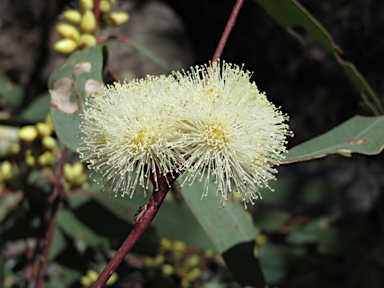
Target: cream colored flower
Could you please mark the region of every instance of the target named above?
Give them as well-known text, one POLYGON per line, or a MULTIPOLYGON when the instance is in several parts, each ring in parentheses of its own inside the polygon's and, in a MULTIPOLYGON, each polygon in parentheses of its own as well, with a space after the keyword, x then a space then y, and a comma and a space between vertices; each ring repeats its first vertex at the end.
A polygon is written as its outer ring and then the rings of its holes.
POLYGON ((178 91, 174 93, 173 110, 175 120, 173 125, 180 133, 179 137, 174 139, 173 149, 182 152, 185 160, 178 168, 183 173, 184 181, 192 184, 197 180, 205 182, 204 196, 208 191, 208 183, 212 176, 217 186, 216 193, 220 193, 222 197, 222 205, 226 205, 227 197, 230 192, 239 192, 244 202, 252 202, 260 196, 258 191, 258 187, 268 187, 268 181, 275 178, 273 174, 278 172, 272 167, 282 161, 285 150, 286 136, 290 134, 288 130, 288 125, 284 123, 288 118, 279 111, 272 103, 268 101, 264 93, 260 93, 255 83, 250 82, 251 73, 235 65, 224 63, 192 68, 190 72, 176 73, 172 74, 178 83, 178 91))
POLYGON ((116 83, 105 88, 100 95, 93 95, 86 103, 86 109, 82 114, 83 122, 81 128, 83 135, 83 142, 78 150, 83 162, 89 163, 88 168, 93 169, 98 176, 96 181, 104 183, 104 190, 115 193, 121 192, 132 196, 138 183, 146 190, 150 181, 150 177, 154 177, 156 183, 158 174, 172 173, 172 168, 178 157, 176 153, 170 149, 169 142, 174 140, 176 130, 170 124, 172 120, 169 108, 170 104, 169 90, 175 85, 171 78, 163 76, 159 77, 148 77, 144 79, 122 84, 116 83))

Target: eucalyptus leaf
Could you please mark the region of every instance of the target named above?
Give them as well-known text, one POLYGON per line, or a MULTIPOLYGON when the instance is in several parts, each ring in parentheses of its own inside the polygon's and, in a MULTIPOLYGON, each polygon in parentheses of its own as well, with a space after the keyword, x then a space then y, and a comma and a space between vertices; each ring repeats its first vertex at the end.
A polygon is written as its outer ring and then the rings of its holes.
POLYGON ((328 31, 322 26, 320 22, 315 19, 311 13, 304 8, 297 0, 255 0, 260 6, 264 8, 267 12, 279 25, 293 36, 297 40, 303 44, 304 40, 302 36, 293 29, 296 27, 304 28, 307 32, 309 34, 332 54, 333 54, 348 78, 361 94, 369 95, 381 113, 384 112, 383 108, 377 96, 364 77, 351 62, 343 60, 340 55, 343 53, 342 49, 337 45, 328 31))
POLYGON ((100 92, 104 85, 102 76, 107 60, 107 53, 106 46, 102 45, 91 47, 75 53, 53 71, 49 79, 48 85, 51 96, 51 106, 50 110, 53 124, 54 124, 56 133, 63 144, 76 153, 79 144, 81 143, 79 126, 82 121, 80 115, 84 107, 85 98, 92 96, 90 94, 100 92), (79 94, 76 95, 75 89, 79 94))
POLYGON ((325 133, 290 149, 285 159, 281 164, 285 164, 315 159, 323 157, 332 154, 339 154, 343 156, 350 157, 352 153, 358 153, 368 155, 375 155, 382 152, 384 145, 384 116, 376 117, 371 117, 355 116, 325 133))

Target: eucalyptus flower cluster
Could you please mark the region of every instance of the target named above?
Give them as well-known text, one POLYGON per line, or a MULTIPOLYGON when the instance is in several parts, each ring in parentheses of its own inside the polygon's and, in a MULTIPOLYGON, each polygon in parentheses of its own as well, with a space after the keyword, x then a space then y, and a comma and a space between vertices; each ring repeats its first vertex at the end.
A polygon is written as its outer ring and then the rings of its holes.
POLYGON ((138 185, 147 190, 151 179, 157 190, 157 178, 168 173, 174 176, 181 174, 181 184, 205 181, 203 195, 207 195, 209 185, 212 180, 215 185, 215 193, 220 194, 224 207, 230 193, 239 193, 244 202, 252 202, 259 197, 259 188, 268 186, 268 181, 275 178, 276 166, 284 158, 286 138, 291 133, 287 124, 288 117, 267 100, 265 93, 261 93, 254 82, 250 81, 251 73, 238 66, 223 62, 216 62, 209 65, 193 67, 188 71, 174 72, 169 76, 152 76, 122 84, 118 83, 108 86, 98 95, 94 95, 86 101, 86 109, 83 113, 81 128, 83 135, 83 141, 79 151, 82 159, 97 175, 97 181, 102 182, 106 190, 116 194, 120 192, 132 196, 138 185))

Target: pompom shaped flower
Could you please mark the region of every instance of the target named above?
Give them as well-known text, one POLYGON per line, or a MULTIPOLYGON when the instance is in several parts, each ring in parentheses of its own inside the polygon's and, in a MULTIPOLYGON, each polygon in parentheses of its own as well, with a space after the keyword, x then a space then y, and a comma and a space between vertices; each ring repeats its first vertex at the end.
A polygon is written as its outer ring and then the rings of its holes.
POLYGON ((208 193, 208 184, 211 174, 217 186, 216 193, 220 193, 222 197, 222 206, 226 205, 228 194, 232 192, 239 192, 244 202, 252 202, 260 196, 258 191, 258 187, 269 187, 267 182, 275 178, 273 174, 278 172, 272 167, 282 161, 285 150, 286 136, 291 134, 288 130, 288 125, 284 123, 288 117, 267 100, 265 93, 260 93, 256 85, 250 82, 251 73, 235 65, 219 62, 211 65, 192 68, 190 72, 179 72, 172 74, 178 83, 178 91, 173 94, 175 98, 173 106, 174 127, 178 130, 180 134, 173 143, 173 148, 183 154, 184 161, 178 168, 184 177, 183 183, 188 182, 192 184, 197 180, 205 182, 204 194, 208 193))
POLYGON ((97 175, 96 181, 104 183, 104 190, 114 193, 120 192, 132 196, 138 184, 147 190, 151 176, 156 184, 158 175, 171 173, 174 165, 179 162, 177 152, 170 148, 169 142, 173 141, 176 134, 175 128, 169 125, 172 121, 169 108, 170 104, 169 90, 175 85, 171 78, 163 76, 157 77, 146 76, 147 78, 122 84, 117 83, 106 87, 100 95, 94 95, 86 101, 86 108, 82 116, 83 122, 80 127, 83 134, 83 142, 78 150, 83 162, 89 163, 88 168, 92 169, 97 175))

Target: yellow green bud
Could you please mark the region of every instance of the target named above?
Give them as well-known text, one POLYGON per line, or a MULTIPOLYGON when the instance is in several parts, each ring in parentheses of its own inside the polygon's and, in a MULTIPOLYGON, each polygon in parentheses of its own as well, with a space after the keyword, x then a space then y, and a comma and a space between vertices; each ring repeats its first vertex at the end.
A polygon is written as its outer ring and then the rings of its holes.
POLYGON ((42 166, 48 166, 54 164, 55 160, 53 154, 49 151, 47 151, 38 157, 38 163, 42 166))
POLYGON ((117 281, 118 277, 117 273, 115 271, 110 277, 106 283, 107 286, 112 285, 117 281))
POLYGON ((97 40, 95 36, 91 34, 87 33, 85 33, 81 35, 79 41, 79 46, 85 48, 85 47, 89 47, 97 45, 97 40))
POLYGON ((199 266, 198 265, 200 261, 200 257, 196 254, 191 255, 189 258, 188 258, 186 262, 186 266, 187 266, 192 268, 193 267, 199 266))
POLYGON ((86 287, 90 287, 93 283, 95 281, 93 281, 87 276, 85 275, 81 277, 80 280, 81 285, 85 286, 86 287))
POLYGON ((96 29, 96 19, 94 13, 90 10, 86 10, 83 14, 80 24, 80 28, 83 33, 91 33, 95 31, 96 29))
POLYGON ((68 10, 63 13, 63 18, 69 22, 73 24, 78 25, 80 23, 81 19, 81 13, 77 10, 68 10))
POLYGON ((205 251, 205 255, 204 256, 208 259, 212 258, 215 254, 213 250, 209 249, 205 251))
POLYGON ((94 0, 80 0, 80 4, 83 10, 84 11, 88 10, 92 10, 94 7, 94 0))
POLYGON ((18 143, 15 143, 11 144, 11 145, 9 150, 11 154, 16 154, 20 152, 20 145, 18 143))
POLYGON ((92 282, 92 283, 96 281, 99 275, 100 274, 93 270, 88 270, 86 276, 93 281, 92 282))
POLYGON ((190 281, 189 280, 184 278, 185 279, 182 279, 181 283, 181 287, 184 288, 188 288, 190 285, 190 281))
POLYGON ((25 159, 26 164, 31 167, 33 167, 35 165, 36 161, 35 157, 31 155, 27 155, 25 159))
POLYGON ((72 172, 74 176, 74 177, 78 177, 82 174, 84 166, 83 165, 81 162, 75 162, 72 166, 72 172))
POLYGON ((35 140, 37 138, 38 134, 38 132, 35 126, 29 125, 28 125, 21 128, 18 134, 19 138, 20 139, 27 142, 31 142, 35 140))
POLYGON ((174 273, 174 269, 172 265, 168 264, 163 264, 161 268, 162 272, 165 276, 168 276, 174 273))
POLYGON ((114 12, 110 14, 108 18, 108 23, 113 26, 116 26, 121 25, 127 22, 129 18, 129 14, 125 12, 114 12))
POLYGON ((42 143, 44 147, 51 150, 56 147, 56 143, 55 139, 51 136, 44 136, 42 139, 42 143))
POLYGON ((179 251, 184 251, 186 246, 185 243, 181 242, 182 241, 175 240, 173 244, 173 249, 179 251))
POLYGON ((112 7, 112 3, 110 1, 106 0, 101 0, 100 3, 100 7, 99 5, 100 12, 104 13, 108 14, 107 13, 111 12, 112 7))
POLYGON ((10 162, 6 160, 2 162, 1 168, 0 172, 3 180, 7 180, 11 179, 13 174, 12 171, 12 166, 10 162))
POLYGON ((197 268, 194 268, 189 272, 187 276, 189 280, 193 281, 197 279, 197 278, 201 276, 201 271, 200 269, 196 267, 197 268))
POLYGON ((160 243, 161 247, 165 249, 166 250, 170 250, 172 247, 172 243, 169 239, 165 238, 161 238, 160 241, 160 243))
POLYGON ((68 163, 65 163, 63 168, 64 172, 64 175, 66 179, 70 182, 73 182, 74 178, 72 167, 72 165, 68 163))
POLYGON ((73 39, 65 38, 56 42, 54 46, 54 50, 61 53, 65 54, 69 54, 72 53, 77 50, 77 44, 73 39))
POLYGON ((154 261, 154 266, 159 266, 163 264, 165 260, 165 259, 164 255, 160 254, 158 255, 153 259, 154 261))
POLYGON ((60 23, 55 26, 56 30, 59 34, 61 36, 64 38, 68 38, 72 39, 76 41, 80 38, 80 34, 77 28, 69 24, 64 23, 60 23))
POLYGON ((53 131, 54 131, 54 127, 52 122, 50 114, 48 113, 46 117, 45 122, 48 126, 49 125, 52 130, 53 131))
POLYGON ((150 257, 146 257, 144 261, 144 265, 148 268, 154 267, 155 265, 154 259, 150 257))
POLYGON ((37 130, 41 137, 42 136, 50 136, 52 133, 53 132, 50 126, 47 124, 43 122, 40 122, 36 124, 36 126, 37 130))

